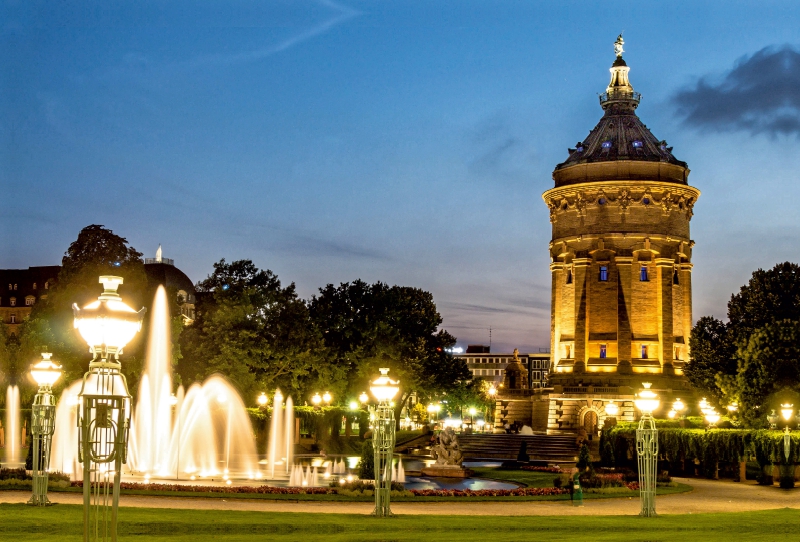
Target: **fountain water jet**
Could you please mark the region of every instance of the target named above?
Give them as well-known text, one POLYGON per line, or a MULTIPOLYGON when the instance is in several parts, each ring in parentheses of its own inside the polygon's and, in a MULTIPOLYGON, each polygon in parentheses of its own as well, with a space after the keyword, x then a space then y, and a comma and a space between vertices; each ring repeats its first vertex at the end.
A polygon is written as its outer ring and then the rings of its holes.
POLYGON ((77 412, 80 401, 78 396, 83 381, 77 380, 68 386, 62 393, 56 407, 55 426, 51 448, 50 467, 50 472, 59 472, 70 475, 74 479, 83 479, 82 465, 78 461, 78 437, 77 422, 78 416, 77 412))
POLYGON ((3 467, 18 468, 24 464, 20 460, 20 405, 19 390, 17 385, 9 385, 7 389, 6 405, 5 436, 6 460, 3 467))

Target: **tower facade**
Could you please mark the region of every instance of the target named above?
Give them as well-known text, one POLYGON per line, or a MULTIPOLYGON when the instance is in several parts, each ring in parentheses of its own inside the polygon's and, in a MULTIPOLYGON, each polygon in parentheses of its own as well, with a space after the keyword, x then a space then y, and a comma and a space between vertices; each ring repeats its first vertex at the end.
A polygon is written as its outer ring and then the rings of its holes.
POLYGON ((676 159, 666 141, 657 139, 635 114, 641 98, 628 81, 629 68, 622 57, 622 36, 615 43, 616 59, 611 68, 611 80, 599 103, 605 112, 596 127, 570 151, 567 160, 557 165, 553 173, 554 187, 543 194, 553 228, 550 248, 552 280, 551 299, 551 384, 624 385, 639 387, 642 379, 667 382, 680 377, 689 353, 689 336, 692 325, 692 241, 690 237, 690 222, 700 191, 688 184, 688 164, 676 159))

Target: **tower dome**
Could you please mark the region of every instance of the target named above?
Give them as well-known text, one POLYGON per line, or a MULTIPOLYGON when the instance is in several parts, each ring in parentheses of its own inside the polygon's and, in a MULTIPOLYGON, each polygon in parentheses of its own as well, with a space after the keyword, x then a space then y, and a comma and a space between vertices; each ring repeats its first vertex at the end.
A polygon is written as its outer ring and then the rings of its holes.
POLYGON ((585 139, 569 150, 569 156, 553 170, 554 187, 542 195, 550 211, 552 238, 550 246, 552 280, 551 321, 552 383, 563 377, 622 385, 638 373, 681 379, 683 364, 688 359, 689 335, 692 326, 691 297, 692 242, 688 226, 700 191, 688 184, 688 164, 675 158, 666 142, 655 137, 635 113, 643 97, 632 88, 627 64, 622 57, 622 35, 614 43, 616 56, 611 68, 611 81, 599 100, 604 115, 585 139))

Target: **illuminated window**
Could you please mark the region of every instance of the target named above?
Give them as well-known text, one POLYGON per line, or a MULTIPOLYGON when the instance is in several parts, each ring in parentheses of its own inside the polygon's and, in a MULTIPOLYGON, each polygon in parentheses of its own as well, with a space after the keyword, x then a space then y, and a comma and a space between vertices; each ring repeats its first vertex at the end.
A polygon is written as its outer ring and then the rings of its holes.
POLYGON ((607 266, 600 266, 599 271, 599 280, 602 281, 608 281, 608 270, 607 266))
POLYGON ((632 143, 633 147, 636 148, 642 148, 643 144, 642 141, 638 140, 634 140, 632 143))
POLYGON ((15 314, 11 314, 10 317, 10 323, 12 324, 16 324, 16 316, 15 314))
POLYGON ((565 358, 569 359, 570 357, 571 359, 571 346, 569 345, 565 345, 565 358))
POLYGON ((641 347, 641 358, 643 359, 647 359, 648 357, 648 349, 647 345, 642 344, 641 347))
POLYGON ((612 145, 612 142, 610 141, 604 141, 602 144, 602 148, 606 149, 610 149, 612 145))
POLYGON ((14 288, 15 292, 17 290, 17 286, 18 286, 15 282, 13 290, 14 288))
POLYGON ((16 298, 12 298, 14 297, 10 298, 10 306, 12 306, 12 307, 16 305, 16 298))
POLYGON ((648 281, 648 275, 647 266, 641 266, 640 269, 640 281, 648 281))
POLYGON ((33 289, 36 290, 37 288, 37 283, 34 282, 33 285, 33 289))
POLYGON ((605 344, 601 344, 600 347, 600 357, 601 359, 605 359, 607 356, 607 345, 605 344))
POLYGON ((28 296, 25 298, 25 302, 26 306, 30 306, 34 305, 35 301, 35 297, 33 296, 28 296))
POLYGON ((9 290, 13 290, 13 285, 11 284, 9 284, 8 288, 9 290))
POLYGON ((44 288, 47 289, 49 289, 49 282, 45 282, 44 284, 44 288))

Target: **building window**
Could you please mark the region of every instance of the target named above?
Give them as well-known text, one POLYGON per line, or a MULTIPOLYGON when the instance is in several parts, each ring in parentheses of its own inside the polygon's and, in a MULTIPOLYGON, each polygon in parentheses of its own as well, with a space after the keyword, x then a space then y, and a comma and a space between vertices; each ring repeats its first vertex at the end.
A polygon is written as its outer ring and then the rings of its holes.
POLYGON ((599 271, 599 281, 608 281, 608 267, 606 266, 600 266, 599 271))
POLYGON ((10 297, 10 306, 16 306, 16 299, 12 297, 11 299, 10 297))
POLYGON ((34 305, 35 301, 35 298, 32 296, 27 296, 25 300, 25 302, 26 306, 30 306, 34 305))
POLYGON ((569 359, 569 358, 573 357, 571 355, 571 346, 569 345, 565 345, 565 358, 569 359))
POLYGON ((673 273, 673 284, 678 285, 679 283, 679 274, 677 269, 675 269, 673 273))
POLYGON ((602 148, 605 149, 610 149, 612 145, 612 142, 610 141, 604 141, 602 144, 602 148))
POLYGON ((638 140, 634 140, 632 143, 633 147, 636 148, 642 148, 643 144, 642 141, 638 140))
POLYGON ((13 285, 10 283, 9 282, 8 288, 9 290, 13 290, 13 285))
POLYGON ((49 289, 49 283, 47 280, 44 284, 44 288, 47 289, 49 289))
POLYGON ((605 344, 601 344, 600 347, 600 357, 601 359, 605 359, 607 356, 607 345, 605 344))
POLYGON ((641 266, 640 271, 640 281, 648 281, 648 273, 647 266, 641 266))
POLYGON ((566 284, 572 284, 573 280, 572 274, 571 270, 568 270, 566 276, 566 284))
POLYGON ((647 359, 648 357, 648 346, 643 344, 641 346, 641 358, 643 359, 647 359))
POLYGON ((37 288, 37 283, 34 282, 33 285, 33 289, 36 290, 37 288))
POLYGON ((10 317, 10 323, 12 324, 16 324, 16 316, 15 314, 11 314, 10 317))
POLYGON ((674 359, 676 360, 680 360, 679 353, 679 349, 680 348, 676 347, 674 349, 674 359))
POLYGON ((495 376, 499 376, 500 375, 500 371, 501 370, 497 369, 495 371, 495 376))
POLYGON ((18 286, 15 282, 13 290, 14 288, 15 292, 17 290, 17 286, 18 286))

